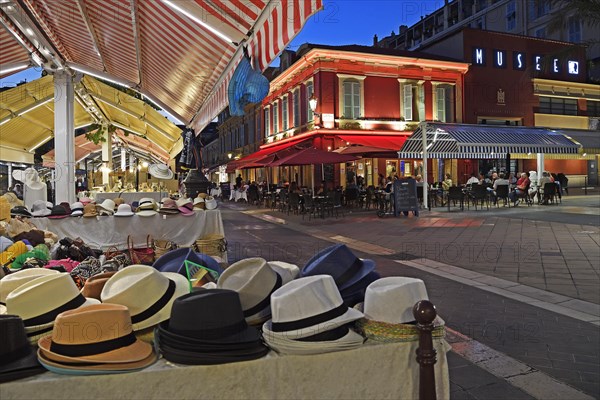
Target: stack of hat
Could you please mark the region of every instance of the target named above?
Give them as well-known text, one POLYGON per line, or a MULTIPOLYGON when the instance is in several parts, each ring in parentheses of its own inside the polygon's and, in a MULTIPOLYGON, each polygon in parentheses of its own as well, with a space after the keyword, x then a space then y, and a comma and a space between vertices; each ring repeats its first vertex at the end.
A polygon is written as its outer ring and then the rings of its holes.
POLYGON ((64 312, 58 315, 51 335, 39 339, 38 361, 49 370, 56 373, 72 375, 82 375, 120 373, 128 372, 142 369, 154 363, 158 359, 151 345, 136 338, 132 330, 131 318, 127 307, 115 304, 98 304, 83 308, 64 312))
POLYGON ((263 323, 271 317, 270 300, 271 294, 284 285, 297 277, 299 271, 298 267, 292 264, 277 262, 269 263, 262 258, 247 258, 234 263, 227 268, 220 276, 217 283, 218 288, 234 290, 239 294, 244 316, 249 325, 258 325, 263 323))
POLYGON ((364 338, 350 328, 349 324, 363 317, 362 313, 345 305, 332 277, 328 275, 317 275, 294 280, 275 291, 271 296, 271 303, 272 319, 263 324, 263 337, 268 346, 280 353, 287 354, 314 354, 339 351, 356 348, 362 345, 364 338))
POLYGON ((53 273, 40 276, 23 284, 10 292, 7 296, 6 301, 7 313, 20 316, 23 320, 28 338, 32 343, 36 343, 38 338, 51 331, 58 314, 64 311, 99 303, 98 300, 85 298, 79 291, 70 275, 66 273, 53 273))
POLYGON ((161 201, 161 205, 159 211, 157 211, 161 214, 170 215, 178 214, 181 212, 180 211, 176 202, 176 201, 170 198, 163 198, 161 201))
POLYGON ((102 289, 100 296, 102 303, 111 303, 124 305, 129 308, 134 331, 141 330, 155 325, 169 318, 172 305, 175 299, 189 292, 189 285, 187 279, 177 273, 162 273, 152 267, 143 265, 132 265, 119 271, 109 278, 102 289))
POLYGON ((52 207, 50 214, 47 217, 51 219, 60 219, 69 217, 71 213, 70 210, 70 205, 68 209, 65 206, 66 203, 62 203, 56 205, 52 207))
POLYGON ((345 244, 337 244, 324 249, 319 252, 307 262, 300 274, 303 277, 324 274, 332 276, 346 304, 351 307, 364 300, 365 290, 369 284, 380 278, 380 275, 374 271, 375 267, 375 261, 368 259, 359 259, 345 244))
MULTIPOLYGON (((419 340, 419 331, 415 323, 413 308, 418 301, 429 300, 424 282, 419 279, 403 277, 387 277, 375 281, 367 287, 364 304, 360 304, 355 308, 364 310, 364 318, 357 322, 357 328, 367 339, 379 342, 403 342, 419 340)), ((435 327, 431 334, 435 338, 442 338, 445 334, 445 322, 437 315, 433 322, 435 327)))
POLYGON ((75 217, 78 216, 82 216, 84 213, 84 207, 83 203, 79 202, 74 202, 74 203, 70 205, 71 212, 71 216, 75 217))
POLYGON ((46 370, 40 365, 37 359, 36 353, 28 341, 22 319, 14 315, 0 315, 0 348, 0 383, 3 383, 42 373, 46 370))
POLYGON ((260 334, 256 328, 250 327, 246 324, 238 294, 234 291, 222 289, 202 289, 176 299, 173 305, 170 319, 160 324, 155 334, 161 352, 166 359, 172 362, 184 364, 217 364, 251 360, 265 356, 268 352, 268 348, 262 343, 260 334))
POLYGON ((157 214, 157 209, 158 209, 157 205, 153 199, 151 198, 141 198, 138 204, 138 206, 136 210, 137 215, 145 217, 146 216, 153 216, 157 214))
POLYGON ((98 213, 95 204, 91 203, 89 203, 84 206, 83 217, 94 217, 98 216, 98 213))
POLYGON ((194 205, 191 199, 181 198, 176 201, 176 204, 180 213, 183 215, 188 216, 194 215, 194 205))
POLYGON ((195 198, 193 202, 193 209, 196 211, 200 210, 204 210, 206 209, 205 204, 205 199, 202 197, 199 196, 195 198))

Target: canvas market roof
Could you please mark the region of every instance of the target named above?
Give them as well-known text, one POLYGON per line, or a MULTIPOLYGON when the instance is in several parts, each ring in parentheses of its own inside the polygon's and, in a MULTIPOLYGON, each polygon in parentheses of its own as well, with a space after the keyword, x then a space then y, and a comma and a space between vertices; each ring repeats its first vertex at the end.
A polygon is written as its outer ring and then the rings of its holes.
POLYGON ((140 92, 183 122, 190 123, 199 133, 227 104, 227 86, 237 64, 242 56, 242 45, 246 46, 258 69, 262 72, 302 28, 307 19, 322 7, 322 0, 192 0, 184 1, 162 0, 143 1, 139 0, 3 0, 1 4, 0 21, 2 33, 0 37, 0 55, 10 55, 0 61, 0 76, 5 76, 24 67, 19 64, 26 60, 35 65, 43 65, 48 70, 70 69, 110 79, 140 92))
MULTIPOLYGON (((148 140, 138 145, 147 153, 151 153, 153 148, 147 144, 152 143, 161 159, 174 157, 183 147, 180 129, 173 123, 148 104, 86 75, 75 87, 74 118, 75 128, 102 122, 112 124, 131 133, 132 140, 135 135, 148 140)), ((32 155, 35 149, 53 137, 54 121, 54 85, 52 76, 48 75, 37 80, 0 92, 0 159, 7 161, 23 161, 23 159, 10 159, 12 155, 32 155)))

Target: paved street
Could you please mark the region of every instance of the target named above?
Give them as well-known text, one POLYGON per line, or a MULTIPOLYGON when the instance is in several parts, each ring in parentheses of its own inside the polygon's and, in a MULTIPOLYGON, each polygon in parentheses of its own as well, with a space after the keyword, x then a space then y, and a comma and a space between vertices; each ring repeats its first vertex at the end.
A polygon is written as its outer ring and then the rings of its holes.
POLYGON ((573 196, 563 197, 562 206, 537 206, 458 212, 445 209, 422 213, 421 217, 377 218, 374 211, 354 211, 339 219, 310 220, 241 203, 225 202, 222 207, 231 263, 243 257, 260 256, 270 260, 282 260, 302 265, 319 249, 336 242, 345 242, 362 257, 373 258, 377 263, 377 270, 384 276, 396 275, 418 277, 425 281, 429 295, 447 324, 454 350, 449 354, 452 399, 537 398, 585 398, 584 393, 597 399, 600 392, 600 318, 599 275, 600 255, 598 214, 600 199, 597 195, 573 196), (481 358, 468 346, 478 346, 493 355, 481 358), (520 370, 516 373, 504 372, 509 364, 520 370), (489 364, 489 359, 496 359, 496 365, 489 364))

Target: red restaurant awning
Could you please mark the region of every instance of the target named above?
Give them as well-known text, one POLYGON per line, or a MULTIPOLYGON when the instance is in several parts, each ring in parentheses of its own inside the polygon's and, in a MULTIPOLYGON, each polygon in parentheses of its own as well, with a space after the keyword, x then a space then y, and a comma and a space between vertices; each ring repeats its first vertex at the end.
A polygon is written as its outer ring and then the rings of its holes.
POLYGON ((337 135, 342 140, 352 144, 356 144, 365 146, 369 146, 387 149, 395 151, 399 151, 407 139, 411 135, 382 135, 367 134, 363 135, 337 135))
POLYGON ((263 149, 251 154, 237 160, 230 161, 227 165, 227 172, 229 173, 233 172, 237 169, 259 167, 251 164, 254 162, 283 150, 287 149, 291 147, 299 144, 304 141, 291 141, 280 145, 276 145, 263 149))

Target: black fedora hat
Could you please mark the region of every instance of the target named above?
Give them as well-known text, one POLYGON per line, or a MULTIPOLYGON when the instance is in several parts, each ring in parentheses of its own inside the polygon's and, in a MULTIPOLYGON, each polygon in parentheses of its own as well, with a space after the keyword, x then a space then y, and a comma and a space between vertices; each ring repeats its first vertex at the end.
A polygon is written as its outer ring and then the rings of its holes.
POLYGON ((13 315, 0 315, 0 346, 0 383, 11 381, 42 373, 47 370, 39 364, 35 350, 30 344, 27 338, 24 327, 23 321, 19 316, 13 315))
POLYGON ((169 320, 159 324, 155 335, 160 349, 166 359, 173 362, 188 364, 214 364, 247 360, 259 358, 268 353, 268 348, 262 344, 261 337, 257 329, 248 326, 244 317, 239 296, 236 292, 224 289, 213 289, 196 291, 178 298, 174 301, 169 320))
POLYGON ((376 271, 372 271, 358 282, 344 290, 340 291, 343 300, 345 305, 349 307, 354 307, 355 305, 364 301, 366 290, 369 285, 373 282, 381 278, 381 276, 376 271))
POLYGON ((70 216, 70 212, 61 204, 52 207, 50 214, 49 213, 48 218, 53 219, 58 219, 65 218, 70 216))
POLYGON ((31 212, 30 212, 26 206, 14 206, 10 211, 11 216, 18 216, 31 218, 32 216, 31 212))

